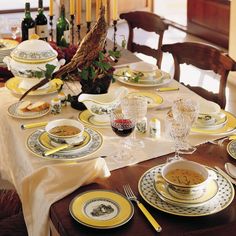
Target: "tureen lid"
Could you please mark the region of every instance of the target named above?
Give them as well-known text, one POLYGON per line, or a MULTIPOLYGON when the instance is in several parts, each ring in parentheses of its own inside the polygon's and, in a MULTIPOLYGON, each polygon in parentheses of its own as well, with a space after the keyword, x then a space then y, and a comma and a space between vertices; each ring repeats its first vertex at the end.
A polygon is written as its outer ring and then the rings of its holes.
POLYGON ((58 54, 50 45, 50 44, 42 40, 35 39, 32 39, 21 42, 11 53, 11 57, 15 60, 19 62, 28 63, 32 64, 33 63, 43 63, 48 62, 56 58, 58 54))

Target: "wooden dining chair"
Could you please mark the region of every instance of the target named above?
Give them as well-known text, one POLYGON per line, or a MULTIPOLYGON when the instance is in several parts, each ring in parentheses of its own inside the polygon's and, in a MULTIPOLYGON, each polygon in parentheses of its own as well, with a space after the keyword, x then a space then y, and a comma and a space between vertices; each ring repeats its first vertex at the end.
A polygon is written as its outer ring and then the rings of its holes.
POLYGON ((156 65, 161 69, 162 53, 161 48, 163 39, 164 31, 168 29, 168 25, 165 23, 163 21, 158 15, 149 12, 141 11, 133 11, 135 12, 122 13, 120 16, 121 19, 125 19, 127 21, 129 28, 129 35, 128 40, 127 49, 133 52, 141 53, 152 57, 156 59, 156 65), (157 35, 157 48, 155 49, 150 47, 146 45, 141 45, 134 42, 134 30, 135 28, 139 28, 144 30, 148 32, 155 32, 157 35), (159 40, 158 38, 159 35, 159 40))
MULTIPOLYGON (((174 79, 180 82, 180 65, 183 64, 192 65, 200 69, 204 70, 208 70, 212 71, 220 76, 219 87, 218 93, 214 93, 205 89, 202 87, 193 86, 184 84, 187 87, 201 96, 208 100, 218 103, 223 110, 226 104, 226 97, 225 93, 227 80, 229 72, 236 70, 236 65, 235 61, 222 51, 216 48, 206 44, 193 42, 182 42, 184 43, 167 44, 162 46, 162 51, 167 52, 172 54, 174 61, 174 79)), ((191 76, 188 78, 191 79, 191 76)))

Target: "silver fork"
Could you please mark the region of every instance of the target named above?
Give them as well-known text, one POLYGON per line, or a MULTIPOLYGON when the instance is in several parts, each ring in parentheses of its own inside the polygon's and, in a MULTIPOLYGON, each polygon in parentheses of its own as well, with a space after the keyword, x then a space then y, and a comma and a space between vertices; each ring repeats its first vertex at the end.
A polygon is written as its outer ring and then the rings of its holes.
POLYGON ((162 228, 161 227, 158 223, 148 211, 142 203, 138 201, 137 197, 134 194, 129 184, 127 184, 123 186, 124 191, 128 199, 135 202, 151 224, 157 232, 161 232, 162 228))

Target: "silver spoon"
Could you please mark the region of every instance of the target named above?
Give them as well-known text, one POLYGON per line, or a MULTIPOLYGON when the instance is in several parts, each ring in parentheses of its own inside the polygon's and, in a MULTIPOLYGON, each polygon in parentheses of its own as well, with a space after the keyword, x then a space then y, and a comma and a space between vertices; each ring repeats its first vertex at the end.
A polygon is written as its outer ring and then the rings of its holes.
POLYGON ((232 178, 236 178, 236 166, 235 166, 232 164, 228 162, 226 163, 225 164, 225 169, 226 171, 232 178))

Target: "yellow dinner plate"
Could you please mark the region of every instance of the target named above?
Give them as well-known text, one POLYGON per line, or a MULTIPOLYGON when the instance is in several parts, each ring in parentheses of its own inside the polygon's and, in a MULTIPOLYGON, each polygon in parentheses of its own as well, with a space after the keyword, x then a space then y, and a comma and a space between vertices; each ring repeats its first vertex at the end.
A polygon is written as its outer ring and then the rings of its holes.
POLYGON ((154 189, 159 197, 163 200, 169 203, 177 206, 190 207, 195 207, 200 206, 204 204, 208 201, 215 197, 218 191, 218 185, 216 181, 212 179, 209 182, 207 186, 206 191, 203 192, 201 196, 197 198, 187 199, 182 199, 172 196, 168 190, 168 186, 163 182, 164 179, 158 174, 155 181, 154 182, 154 189))
MULTIPOLYGON (((88 145, 91 140, 91 137, 88 132, 84 131, 83 134, 84 141, 82 143, 69 148, 59 151, 59 153, 68 152, 73 153, 73 151, 77 151, 80 150, 87 145, 88 145)), ((49 150, 54 148, 59 145, 62 145, 60 144, 55 145, 55 143, 51 141, 50 137, 49 137, 47 132, 45 131, 46 132, 42 132, 39 137, 39 142, 44 148, 49 150)))
POLYGON ((114 228, 122 225, 129 221, 133 217, 134 209, 132 203, 124 196, 119 193, 111 191, 105 190, 91 190, 93 191, 88 191, 78 195, 71 201, 69 209, 72 216, 75 220, 84 225, 89 227, 101 229, 105 229, 114 228))
POLYGON ((148 107, 149 108, 153 108, 158 106, 162 104, 163 102, 163 98, 161 96, 151 92, 143 92, 139 91, 141 92, 132 92, 127 95, 130 96, 138 96, 145 97, 147 99, 148 107))
POLYGON ((236 129, 236 117, 232 114, 228 112, 222 110, 222 111, 227 117, 227 121, 224 126, 218 129, 208 130, 210 129, 196 128, 194 127, 190 130, 195 133, 199 133, 211 135, 226 135, 232 132, 236 129))
POLYGON ((14 40, 4 39, 0 39, 0 43, 4 45, 4 47, 0 48, 0 51, 9 50, 10 50, 16 47, 16 46, 20 43, 14 40))
MULTIPOLYGON (((41 95, 45 95, 57 92, 57 91, 61 86, 61 85, 63 82, 59 79, 54 79, 50 81, 49 80, 49 85, 47 88, 43 89, 39 89, 35 91, 32 91, 28 94, 32 96, 41 95)), ((27 90, 20 88, 19 87, 20 81, 21 83, 21 78, 17 77, 14 77, 10 79, 5 83, 6 88, 12 92, 12 93, 22 95, 20 94, 24 94, 27 90)))

